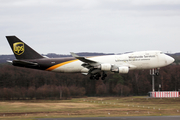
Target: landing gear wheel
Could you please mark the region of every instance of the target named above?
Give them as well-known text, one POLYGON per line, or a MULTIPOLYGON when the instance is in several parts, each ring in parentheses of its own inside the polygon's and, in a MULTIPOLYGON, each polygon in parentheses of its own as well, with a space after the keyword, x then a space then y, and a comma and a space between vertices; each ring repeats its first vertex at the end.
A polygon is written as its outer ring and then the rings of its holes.
POLYGON ((94 78, 93 74, 92 76, 91 74, 90 79, 93 80, 94 78))
POLYGON ((156 72, 155 75, 158 76, 159 76, 159 72, 156 72))
POLYGON ((107 74, 104 74, 103 77, 107 77, 107 74))
POLYGON ((158 76, 159 76, 159 69, 157 69, 159 68, 155 69, 155 75, 158 76))
POLYGON ((97 79, 95 80, 99 80, 99 79, 101 76, 101 74, 99 73, 95 74, 91 74, 90 79, 92 80, 97 79))
POLYGON ((101 79, 104 80, 106 80, 104 79, 108 76, 107 75, 104 71, 101 79))
POLYGON ((105 77, 102 77, 101 80, 105 80, 105 77))
POLYGON ((99 80, 99 79, 101 76, 99 73, 95 75, 95 79, 98 80, 99 80))

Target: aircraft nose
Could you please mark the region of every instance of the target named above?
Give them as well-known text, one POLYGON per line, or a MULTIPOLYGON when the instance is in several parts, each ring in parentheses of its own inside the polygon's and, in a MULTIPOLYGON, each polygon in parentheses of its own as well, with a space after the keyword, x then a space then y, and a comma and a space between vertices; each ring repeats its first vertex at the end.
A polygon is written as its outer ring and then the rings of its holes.
POLYGON ((166 54, 166 58, 165 56, 167 64, 170 64, 174 62, 175 60, 175 59, 167 55, 166 54))

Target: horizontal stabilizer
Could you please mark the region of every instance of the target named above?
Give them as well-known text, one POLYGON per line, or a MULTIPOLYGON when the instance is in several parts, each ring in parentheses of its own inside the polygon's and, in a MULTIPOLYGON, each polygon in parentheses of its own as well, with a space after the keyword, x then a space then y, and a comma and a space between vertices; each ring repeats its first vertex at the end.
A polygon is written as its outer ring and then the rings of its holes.
POLYGON ((12 63, 10 64, 14 63, 10 60, 6 60, 7 63, 12 63))
POLYGON ((38 64, 33 62, 26 61, 22 60, 13 60, 13 65, 27 66, 38 66, 38 64))

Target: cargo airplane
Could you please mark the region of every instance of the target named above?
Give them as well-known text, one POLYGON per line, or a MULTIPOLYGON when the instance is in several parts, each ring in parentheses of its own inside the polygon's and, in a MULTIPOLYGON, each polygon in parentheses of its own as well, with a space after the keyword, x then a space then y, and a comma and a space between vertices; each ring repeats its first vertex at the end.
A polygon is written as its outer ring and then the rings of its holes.
POLYGON ((12 61, 7 61, 10 62, 15 66, 17 66, 36 69, 49 71, 65 73, 81 73, 86 75, 90 75, 90 79, 94 79, 99 80, 100 76, 103 81, 107 75, 106 73, 108 72, 115 73, 128 73, 130 69, 131 70, 150 69, 158 68, 166 66, 174 62, 174 58, 171 57, 167 55, 160 51, 146 51, 134 52, 125 54, 117 55, 111 55, 97 56, 87 57, 79 56, 75 53, 71 52, 72 57, 58 58, 51 58, 45 57, 41 55, 35 51, 30 47, 18 38, 15 36, 6 36, 7 39, 16 58, 16 59, 12 61))

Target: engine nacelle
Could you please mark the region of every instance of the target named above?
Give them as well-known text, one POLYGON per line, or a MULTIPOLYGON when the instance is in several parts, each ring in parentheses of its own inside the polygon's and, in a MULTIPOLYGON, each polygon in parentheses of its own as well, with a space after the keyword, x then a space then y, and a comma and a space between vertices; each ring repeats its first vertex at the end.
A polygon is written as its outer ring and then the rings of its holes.
POLYGON ((129 67, 116 67, 118 68, 112 69, 113 72, 118 73, 128 73, 129 71, 129 67))
POLYGON ((100 66, 102 71, 111 71, 112 65, 110 64, 101 64, 101 66, 100 66))
POLYGON ((129 71, 129 67, 119 67, 118 69, 118 73, 128 73, 129 71))
POLYGON ((109 63, 105 64, 101 64, 98 68, 99 68, 103 71, 109 71, 117 73, 128 73, 129 71, 129 67, 124 66, 120 67, 118 67, 114 65, 108 64, 109 63))

